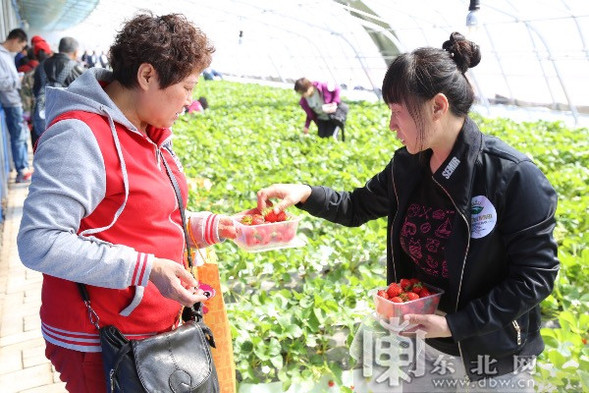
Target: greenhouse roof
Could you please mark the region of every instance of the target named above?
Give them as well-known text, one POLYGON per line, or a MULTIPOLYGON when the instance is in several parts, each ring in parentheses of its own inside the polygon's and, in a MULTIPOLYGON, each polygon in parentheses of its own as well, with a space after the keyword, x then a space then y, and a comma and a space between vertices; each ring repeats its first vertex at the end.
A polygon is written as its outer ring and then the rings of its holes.
POLYGON ((213 2, 146 0, 66 0, 60 14, 55 1, 17 0, 21 15, 29 24, 31 32, 45 34, 54 47, 62 35, 77 37, 85 48, 100 51, 108 48, 117 29, 138 11, 147 9, 159 14, 174 12, 183 12, 208 34, 217 48, 213 64, 214 69, 229 75, 290 83, 301 76, 332 81, 350 89, 378 92, 388 63, 398 54, 422 46, 440 46, 453 30, 463 32, 481 45, 483 61, 469 72, 482 106, 497 103, 542 107, 567 111, 576 118, 589 111, 589 0, 481 0, 477 26, 466 28, 469 0, 424 0, 418 1, 382 0, 347 1, 321 0, 277 1, 269 0, 217 0, 213 2), (53 10, 43 18, 38 16, 40 3, 44 3, 53 10))

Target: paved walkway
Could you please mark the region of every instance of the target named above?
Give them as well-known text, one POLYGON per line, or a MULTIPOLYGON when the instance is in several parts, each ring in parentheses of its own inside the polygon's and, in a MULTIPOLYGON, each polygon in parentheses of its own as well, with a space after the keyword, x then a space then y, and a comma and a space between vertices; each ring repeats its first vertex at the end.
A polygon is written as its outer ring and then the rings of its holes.
POLYGON ((39 314, 41 290, 42 275, 23 266, 19 258, 16 243, 16 238, 22 215, 22 207, 29 188, 26 184, 14 184, 14 174, 10 182, 3 228, 0 253, 0 393, 66 393, 65 386, 44 355, 44 341, 41 334, 39 314))

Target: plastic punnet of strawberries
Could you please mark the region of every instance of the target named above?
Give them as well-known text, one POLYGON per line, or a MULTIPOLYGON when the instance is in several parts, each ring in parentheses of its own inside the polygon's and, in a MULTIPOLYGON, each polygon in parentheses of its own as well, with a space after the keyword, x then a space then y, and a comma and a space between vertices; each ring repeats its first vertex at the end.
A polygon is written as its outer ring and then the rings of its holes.
POLYGON ((300 217, 296 217, 289 214, 284 211, 274 212, 271 206, 260 211, 257 207, 241 213, 234 218, 236 225, 236 236, 235 243, 241 247, 250 250, 262 250, 280 247, 290 244, 295 237, 300 217))
POLYGON ((402 303, 433 295, 433 294, 421 281, 416 278, 407 279, 403 278, 398 283, 394 282, 390 284, 386 289, 382 289, 377 292, 377 295, 394 303, 402 303))

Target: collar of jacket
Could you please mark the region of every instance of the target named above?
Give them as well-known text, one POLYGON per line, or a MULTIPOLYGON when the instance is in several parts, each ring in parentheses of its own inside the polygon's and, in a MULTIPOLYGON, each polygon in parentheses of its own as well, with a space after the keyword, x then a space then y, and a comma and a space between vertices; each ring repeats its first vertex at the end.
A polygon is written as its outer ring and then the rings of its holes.
POLYGON ((470 207, 472 185, 476 169, 476 162, 482 149, 483 143, 483 136, 475 123, 468 116, 449 156, 439 169, 434 175, 434 179, 449 195, 454 202, 456 206, 466 217, 470 218, 469 205, 470 207))

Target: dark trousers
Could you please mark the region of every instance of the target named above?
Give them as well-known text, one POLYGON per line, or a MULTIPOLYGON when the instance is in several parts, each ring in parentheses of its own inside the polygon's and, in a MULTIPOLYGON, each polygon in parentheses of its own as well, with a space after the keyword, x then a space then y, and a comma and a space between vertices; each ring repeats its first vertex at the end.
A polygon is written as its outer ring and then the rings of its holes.
POLYGON ((319 118, 316 122, 318 129, 318 133, 319 137, 324 138, 331 137, 334 133, 335 129, 338 125, 336 121, 332 120, 319 120, 319 118))
POLYGON ((340 129, 342 141, 345 141, 345 132, 344 134, 345 123, 347 119, 347 116, 349 109, 348 105, 343 102, 340 102, 335 112, 328 115, 329 120, 317 120, 316 123, 318 127, 318 132, 319 136, 323 138, 332 136, 337 126, 340 129))

